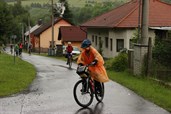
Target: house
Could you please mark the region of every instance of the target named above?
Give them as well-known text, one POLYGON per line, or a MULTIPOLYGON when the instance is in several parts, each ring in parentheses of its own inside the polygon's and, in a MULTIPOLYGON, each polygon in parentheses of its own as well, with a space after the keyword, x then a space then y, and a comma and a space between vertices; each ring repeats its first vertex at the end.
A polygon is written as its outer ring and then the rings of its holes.
MULTIPOLYGON (((30 30, 29 30, 24 33, 25 38, 24 42, 25 40, 25 43, 31 42, 29 43, 33 44, 33 49, 35 46, 35 42, 33 34, 32 35, 33 31, 34 31, 40 27, 41 25, 41 23, 39 23, 30 28, 30 30), (29 35, 30 33, 30 37, 29 35), (29 38, 30 38, 30 39, 29 40, 29 38)), ((25 45, 27 45, 26 43, 25 45)))
MULTIPOLYGON (((96 17, 82 24, 81 26, 87 28, 87 34, 88 38, 92 41, 92 45, 97 49, 101 48, 99 43, 102 43, 103 53, 104 57, 108 58, 116 56, 121 49, 125 48, 130 49, 131 47, 131 40, 135 31, 137 27, 138 29, 139 9, 139 0, 132 0, 132 1, 122 5, 114 9, 96 17)), ((154 40, 156 36, 168 38, 170 36, 168 30, 171 29, 171 5, 160 1, 161 0, 149 0, 149 37, 151 37, 154 44, 154 40)))
POLYGON ((73 46, 76 46, 80 48, 81 43, 85 38, 86 40, 86 33, 87 35, 86 30, 87 29, 76 26, 61 26, 59 29, 59 31, 58 40, 62 40, 61 41, 63 45, 67 45, 68 42, 71 42, 73 46))
MULTIPOLYGON (((33 45, 35 45, 35 51, 40 52, 48 52, 48 48, 49 50, 51 43, 52 45, 52 22, 48 22, 48 23, 41 25, 39 28, 32 32, 32 34, 34 37, 35 42, 34 43, 33 45)), ((59 30, 60 26, 71 26, 72 24, 63 18, 57 18, 55 19, 54 20, 54 44, 56 45, 60 45, 62 44, 61 40, 56 39, 58 38, 59 30)))

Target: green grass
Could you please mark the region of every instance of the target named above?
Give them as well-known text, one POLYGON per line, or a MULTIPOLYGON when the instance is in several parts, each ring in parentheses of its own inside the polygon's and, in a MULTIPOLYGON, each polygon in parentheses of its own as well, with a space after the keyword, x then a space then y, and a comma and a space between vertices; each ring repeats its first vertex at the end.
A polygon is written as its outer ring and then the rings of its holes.
POLYGON ((14 57, 12 56, 6 55, 8 54, 2 54, 1 52, 0 57, 0 97, 8 96, 22 91, 26 89, 31 83, 35 77, 36 75, 36 71, 34 66, 29 63, 24 61, 17 57, 14 65, 14 57))
POLYGON ((148 100, 162 107, 170 112, 171 112, 171 89, 167 88, 162 85, 147 78, 137 77, 132 75, 127 72, 118 72, 108 71, 108 76, 109 74, 110 79, 115 81, 132 90, 136 93, 148 100))

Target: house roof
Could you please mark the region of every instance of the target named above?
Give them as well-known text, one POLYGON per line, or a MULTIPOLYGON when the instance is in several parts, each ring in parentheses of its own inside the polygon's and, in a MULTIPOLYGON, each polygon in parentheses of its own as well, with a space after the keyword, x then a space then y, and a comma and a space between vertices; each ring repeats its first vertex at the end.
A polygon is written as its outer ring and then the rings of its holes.
MULTIPOLYGON (((51 21, 47 23, 42 25, 37 29, 34 31, 33 32, 34 35, 37 36, 38 36, 43 32, 52 26, 52 22, 51 21)), ((54 20, 54 24, 58 23, 59 21, 64 20, 69 23, 72 24, 66 20, 62 18, 57 18, 55 19, 54 20)))
POLYGON ((58 41, 59 40, 63 39, 61 40, 66 42, 69 41, 83 41, 86 37, 86 29, 85 28, 81 28, 77 26, 61 26, 59 29, 58 41))
MULTIPOLYGON (((139 0, 132 0, 132 1, 122 5, 112 10, 105 13, 90 20, 82 24, 81 26, 90 27, 110 28, 116 28, 114 27, 123 28, 138 27, 138 24, 139 0)), ((159 0, 150 0, 149 7, 149 26, 152 27, 156 27, 171 26, 171 4, 169 4, 162 2, 159 0)))
POLYGON ((36 25, 31 28, 30 27, 30 31, 29 30, 24 33, 25 36, 28 36, 29 35, 29 31, 31 33, 40 27, 41 25, 36 24, 36 25))

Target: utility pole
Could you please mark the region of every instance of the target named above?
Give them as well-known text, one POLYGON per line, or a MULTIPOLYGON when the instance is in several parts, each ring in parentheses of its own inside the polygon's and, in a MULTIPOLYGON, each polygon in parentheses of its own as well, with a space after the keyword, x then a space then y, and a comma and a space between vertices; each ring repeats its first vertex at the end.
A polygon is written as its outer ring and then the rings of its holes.
POLYGON ((139 8, 138 21, 138 42, 136 43, 140 43, 140 39, 141 27, 141 10, 142 12, 141 1, 143 0, 139 0, 139 8))
POLYGON ((53 56, 54 48, 54 18, 53 9, 54 11, 53 6, 53 0, 51 0, 52 6, 52 38, 51 47, 52 51, 51 49, 52 53, 53 56))
POLYGON ((30 16, 28 16, 28 23, 29 35, 28 43, 27 50, 29 50, 30 40, 30 16))
POLYGON ((141 33, 141 42, 140 40, 141 44, 149 45, 148 44, 148 32, 149 18, 149 0, 142 0, 142 25, 140 26, 142 26, 141 30, 142 28, 141 33))
POLYGON ((20 23, 21 27, 21 41, 23 45, 24 43, 24 30, 23 23, 20 23))

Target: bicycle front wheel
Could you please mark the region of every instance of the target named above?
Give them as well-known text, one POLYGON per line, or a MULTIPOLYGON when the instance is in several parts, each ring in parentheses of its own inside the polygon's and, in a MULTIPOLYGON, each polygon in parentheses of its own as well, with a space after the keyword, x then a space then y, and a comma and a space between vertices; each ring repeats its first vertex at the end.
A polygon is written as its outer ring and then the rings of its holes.
POLYGON ((87 107, 92 103, 93 99, 93 92, 91 88, 89 86, 87 91, 84 91, 84 89, 85 85, 84 87, 85 82, 82 80, 80 80, 75 84, 73 92, 75 101, 78 102, 76 103, 82 107, 87 107))
POLYGON ((100 102, 103 100, 104 96, 104 83, 99 82, 95 81, 95 96, 97 101, 100 102))
POLYGON ((69 68, 73 67, 72 66, 72 57, 69 57, 69 68))

